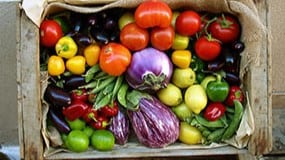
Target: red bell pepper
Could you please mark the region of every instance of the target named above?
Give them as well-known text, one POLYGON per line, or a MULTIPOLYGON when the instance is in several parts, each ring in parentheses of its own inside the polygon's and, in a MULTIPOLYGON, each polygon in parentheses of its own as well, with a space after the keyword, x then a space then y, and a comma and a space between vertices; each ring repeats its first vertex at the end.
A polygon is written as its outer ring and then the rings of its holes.
POLYGON ((87 123, 89 123, 93 121, 96 121, 96 116, 97 118, 98 114, 97 110, 94 109, 92 105, 89 105, 86 111, 82 116, 81 118, 87 123))
POLYGON ((100 109, 100 113, 104 116, 108 117, 112 117, 117 115, 119 110, 118 104, 115 100, 112 104, 108 105, 105 106, 100 109))
POLYGON ((65 117, 69 120, 72 121, 78 118, 82 117, 82 116, 86 111, 88 108, 88 104, 84 102, 79 101, 75 101, 70 105, 68 106, 63 108, 62 112, 65 117))
POLYGON ((108 117, 102 116, 98 116, 96 119, 96 121, 91 121, 91 123, 89 123, 91 127, 95 128, 93 129, 99 129, 97 130, 102 129, 106 129, 106 128, 110 123, 110 119, 106 118, 108 117))
POLYGON ((71 99, 72 101, 76 101, 87 102, 88 98, 88 95, 86 89, 75 89, 77 90, 73 90, 71 93, 71 99))
POLYGON ((218 119, 223 116, 226 110, 226 107, 220 102, 210 102, 207 106, 204 113, 204 118, 208 120, 209 121, 214 121, 218 119))
POLYGON ((236 100, 241 101, 239 102, 243 102, 244 98, 244 96, 243 92, 239 86, 230 86, 230 88, 228 96, 226 100, 225 99, 225 104, 230 106, 234 106, 234 105, 233 101, 236 100))

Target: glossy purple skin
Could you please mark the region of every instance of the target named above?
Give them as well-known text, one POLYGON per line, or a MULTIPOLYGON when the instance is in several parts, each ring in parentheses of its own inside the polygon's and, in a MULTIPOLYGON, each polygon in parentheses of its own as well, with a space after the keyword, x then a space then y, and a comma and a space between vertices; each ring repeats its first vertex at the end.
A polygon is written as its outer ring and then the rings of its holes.
POLYGON ((128 110, 128 114, 131 124, 136 135, 140 143, 148 147, 153 148, 160 148, 165 147, 173 143, 178 139, 179 135, 179 120, 175 115, 170 109, 170 108, 161 103, 159 100, 154 97, 150 98, 142 98, 139 103, 139 110, 133 111, 128 110))
POLYGON ((168 56, 163 52, 153 48, 150 47, 136 52, 132 55, 132 60, 130 65, 127 70, 126 75, 126 79, 128 83, 132 88, 144 91, 149 90, 157 91, 158 89, 163 88, 169 83, 173 70, 173 66, 168 56), (158 77, 162 75, 166 76, 158 83, 151 85, 149 85, 145 84, 144 76, 149 75, 147 74, 152 74, 158 77))
POLYGON ((123 145, 126 143, 127 143, 130 131, 129 125, 129 121, 127 116, 121 111, 119 110, 118 114, 114 117, 112 119, 111 123, 109 127, 109 130, 114 134, 115 138, 115 140, 116 144, 123 145))

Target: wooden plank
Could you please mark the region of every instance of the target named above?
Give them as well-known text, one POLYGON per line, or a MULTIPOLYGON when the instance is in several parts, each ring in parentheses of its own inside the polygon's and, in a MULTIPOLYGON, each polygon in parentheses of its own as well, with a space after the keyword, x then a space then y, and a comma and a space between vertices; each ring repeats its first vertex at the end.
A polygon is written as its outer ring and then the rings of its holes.
POLYGON ((162 157, 169 157, 171 160, 171 157, 178 157, 176 156, 182 157, 205 156, 211 157, 224 155, 224 156, 228 155, 247 154, 249 152, 245 149, 236 149, 235 147, 227 146, 214 148, 200 149, 185 149, 181 148, 173 149, 173 145, 169 148, 170 147, 164 148, 148 148, 144 146, 136 144, 131 143, 121 147, 116 147, 111 151, 102 152, 91 149, 83 153, 79 153, 63 152, 52 155, 44 158, 49 159, 54 159, 52 160, 59 159, 98 159, 102 158, 106 159, 111 158, 120 158, 118 159, 127 158, 143 158, 141 157, 152 159, 162 157))
POLYGON ((38 40, 39 34, 38 28, 28 19, 26 15, 22 11, 21 19, 20 32, 21 30, 20 50, 17 58, 18 66, 18 73, 19 87, 18 85, 19 93, 19 116, 23 122, 20 123, 21 131, 21 146, 22 148, 21 155, 22 159, 37 160, 43 159, 43 141, 41 137, 41 120, 42 122, 41 113, 40 97, 40 92, 39 59, 39 44, 38 40))
MULTIPOLYGON (((251 103, 254 115, 255 125, 255 131, 250 140, 248 147, 250 152, 256 155, 260 155, 265 154, 270 152, 272 148, 272 94, 271 83, 272 85, 271 70, 271 59, 270 48, 270 44, 268 40, 268 35, 267 33, 262 37, 263 39, 262 44, 260 50, 261 54, 260 55, 260 63, 251 65, 250 69, 250 80, 251 84, 249 96, 251 100, 251 103)), ((268 12, 268 1, 254 0, 254 2, 256 5, 260 19, 261 19, 264 26, 268 26, 268 20, 267 22, 268 12)))

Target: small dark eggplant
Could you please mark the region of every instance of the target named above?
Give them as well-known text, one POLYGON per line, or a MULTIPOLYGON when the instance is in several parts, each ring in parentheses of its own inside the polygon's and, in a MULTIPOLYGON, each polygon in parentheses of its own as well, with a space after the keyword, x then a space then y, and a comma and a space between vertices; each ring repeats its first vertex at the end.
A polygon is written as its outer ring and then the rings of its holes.
POLYGON ((231 48, 232 50, 238 54, 240 54, 242 51, 243 53, 243 51, 245 48, 245 46, 243 42, 239 41, 236 41, 232 43, 231 48))
POLYGON ((238 75, 234 74, 235 73, 226 72, 224 78, 230 85, 238 85, 238 87, 241 83, 241 81, 238 75))
POLYGON ((118 23, 117 22, 114 18, 110 17, 108 17, 105 21, 103 25, 103 27, 105 30, 109 30, 110 31, 116 29, 118 27, 118 23))
POLYGON ((109 43, 109 37, 108 33, 102 30, 98 30, 97 28, 91 28, 90 31, 91 36, 92 36, 95 41, 101 43, 101 44, 105 44, 109 43))
POLYGON ((48 116, 53 124, 57 129, 59 132, 63 133, 68 134, 71 130, 68 124, 65 120, 63 115, 58 111, 53 107, 55 106, 51 106, 49 107, 48 116))
POLYGON ((91 44, 92 42, 91 36, 90 38, 88 35, 78 33, 78 35, 77 33, 74 37, 75 42, 80 46, 87 46, 91 44))
POLYGON ((208 71, 217 71, 222 69, 225 64, 224 60, 220 57, 218 57, 218 58, 212 61, 208 62, 207 67, 208 71))
POLYGON ((50 104, 52 104, 56 106, 61 107, 67 106, 71 104, 71 98, 70 94, 63 89, 51 84, 49 85, 48 85, 45 91, 44 96, 44 100, 45 100, 50 104))
POLYGON ((65 78, 64 89, 68 91, 70 91, 78 88, 78 87, 86 84, 85 79, 83 76, 69 76, 65 78))
POLYGON ((93 15, 90 15, 87 19, 87 24, 89 27, 100 28, 100 23, 101 23, 97 15, 91 14, 93 15))
POLYGON ((225 46, 222 51, 222 55, 224 58, 224 60, 225 64, 223 68, 226 72, 230 72, 238 74, 237 73, 239 72, 239 68, 240 56, 235 52, 231 50, 231 48, 225 46))

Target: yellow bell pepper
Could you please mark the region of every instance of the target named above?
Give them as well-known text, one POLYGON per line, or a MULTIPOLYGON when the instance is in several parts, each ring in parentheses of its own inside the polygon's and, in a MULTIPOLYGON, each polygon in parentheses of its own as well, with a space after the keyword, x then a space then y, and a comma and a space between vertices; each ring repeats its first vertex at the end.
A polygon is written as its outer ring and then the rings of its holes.
POLYGON ((100 51, 100 46, 96 44, 92 44, 88 46, 84 49, 83 54, 86 60, 87 65, 92 66, 93 66, 98 63, 100 51))
POLYGON ((66 61, 66 66, 67 70, 69 70, 72 74, 79 75, 83 74, 85 71, 85 67, 86 61, 84 57, 79 55, 77 56, 75 56, 71 58, 66 61))
POLYGON ((56 52, 58 56, 68 59, 74 57, 76 54, 78 50, 77 44, 75 42, 70 36, 63 36, 65 37, 61 37, 56 44, 55 47, 56 52))
POLYGON ((172 53, 171 58, 171 59, 174 65, 176 65, 178 67, 183 69, 188 68, 191 62, 191 52, 188 50, 176 50, 172 53))
POLYGON ((57 56, 55 55, 51 55, 53 56, 49 57, 48 62, 48 71, 49 75, 54 76, 58 76, 63 73, 64 73, 65 69, 65 64, 62 58, 62 57, 57 56))

